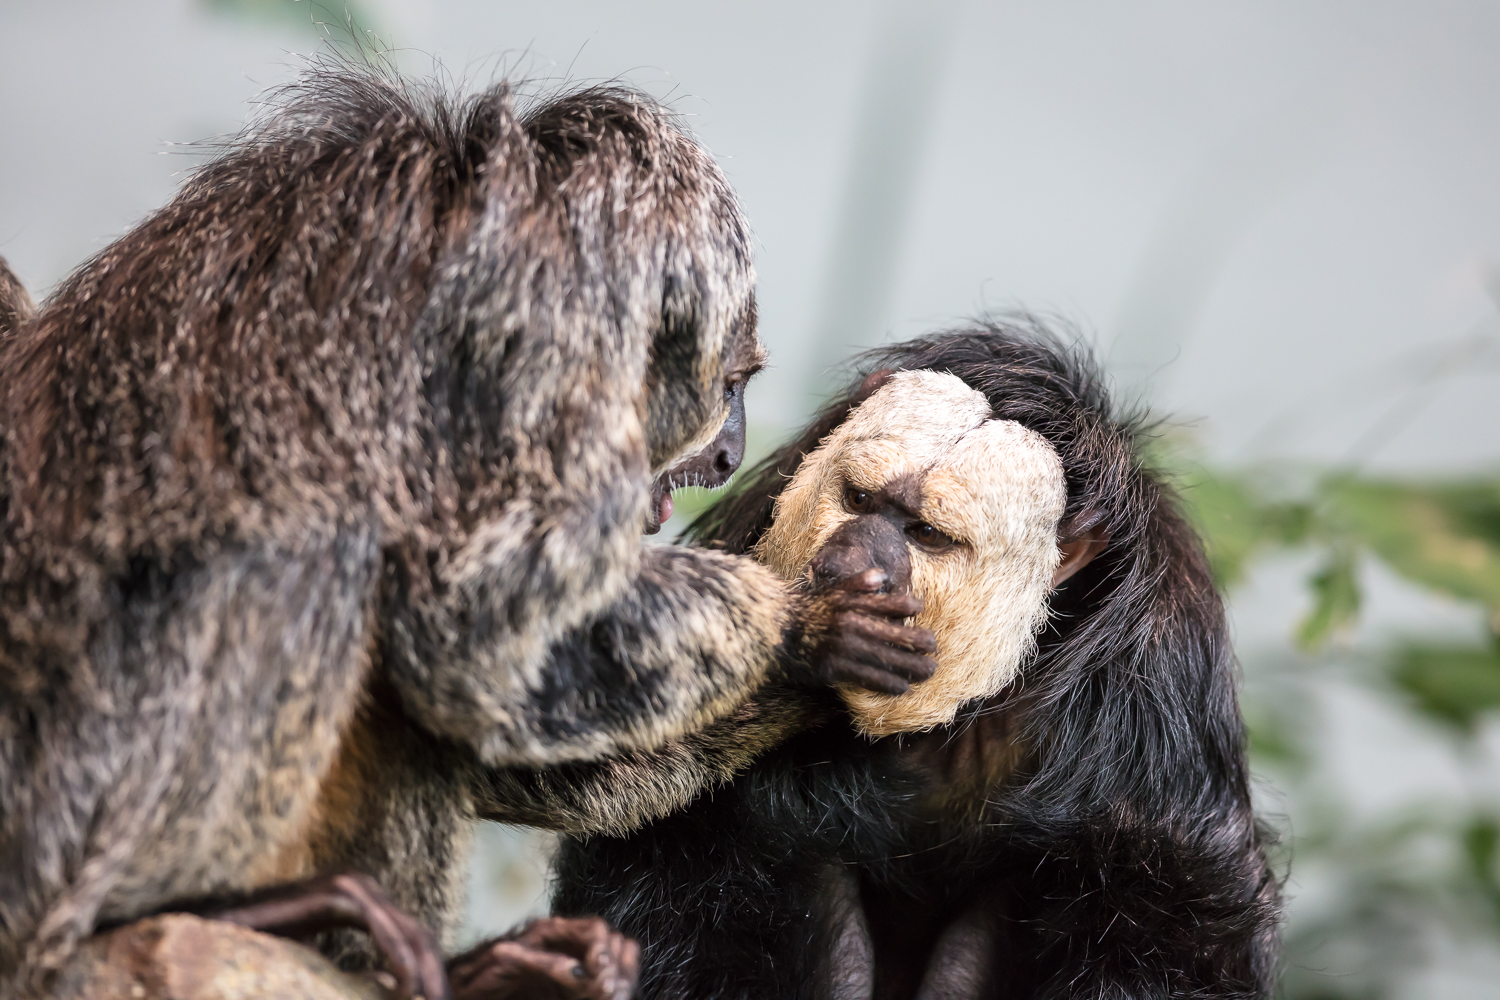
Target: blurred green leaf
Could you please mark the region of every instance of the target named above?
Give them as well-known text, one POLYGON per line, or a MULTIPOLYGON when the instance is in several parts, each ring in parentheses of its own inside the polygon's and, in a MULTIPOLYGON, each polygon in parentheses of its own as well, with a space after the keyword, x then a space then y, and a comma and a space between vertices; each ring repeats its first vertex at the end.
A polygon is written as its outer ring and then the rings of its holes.
MULTIPOLYGON (((1308 582, 1313 606, 1295 633, 1299 646, 1313 650, 1361 614, 1359 569, 1368 554, 1413 585, 1487 607, 1496 640, 1491 646, 1415 644, 1378 654, 1357 646, 1348 654, 1388 669, 1362 672, 1364 678, 1383 676, 1407 696, 1409 711, 1441 722, 1470 737, 1466 748, 1476 761, 1483 752, 1476 737, 1485 713, 1500 711, 1500 478, 1462 482, 1395 482, 1340 476, 1300 481, 1306 502, 1272 501, 1270 491, 1299 485, 1299 469, 1269 468, 1253 474, 1194 469, 1181 477, 1192 517, 1202 532, 1220 585, 1238 583, 1257 560, 1281 545, 1316 553, 1320 566, 1308 582)), ((1326 797, 1327 763, 1312 735, 1321 725, 1301 683, 1267 685, 1263 674, 1258 692, 1247 691, 1243 704, 1256 766, 1269 766, 1290 795, 1295 871, 1310 871, 1327 884, 1322 899, 1295 915, 1287 931, 1282 995, 1303 1000, 1395 1000, 1405 976, 1438 960, 1429 943, 1434 927, 1461 940, 1474 935, 1492 942, 1500 927, 1500 821, 1489 802, 1472 802, 1452 812, 1428 803, 1372 820, 1358 818, 1326 797)), ((1346 655, 1298 662, 1296 676, 1349 661, 1346 655)))
POLYGON ((1306 541, 1311 525, 1310 509, 1306 504, 1270 502, 1261 499, 1252 487, 1240 477, 1199 470, 1187 481, 1183 494, 1191 516, 1204 539, 1215 579, 1223 588, 1239 582, 1252 558, 1268 547, 1294 545, 1306 541))
POLYGON ((1251 495, 1235 480, 1228 477, 1206 475, 1193 483, 1184 494, 1207 548, 1213 573, 1220 586, 1229 586, 1243 578, 1246 565, 1261 541, 1260 511, 1251 495))
POLYGON ((1398 653, 1392 674, 1394 683, 1413 698, 1420 711, 1471 731, 1477 717, 1487 711, 1500 707, 1500 653, 1493 649, 1463 647, 1410 646, 1398 653))
POLYGON ((1500 879, 1497 879, 1496 866, 1497 853, 1500 853, 1500 825, 1493 816, 1482 816, 1474 819, 1464 831, 1463 842, 1474 877, 1484 895, 1488 898, 1500 918, 1500 879))
POLYGON ((1460 599, 1477 601, 1492 609, 1500 607, 1500 484, 1491 481, 1454 485, 1425 486, 1350 480, 1331 482, 1324 493, 1331 517, 1336 519, 1402 577, 1460 599))
POLYGON ((1265 711, 1253 711, 1247 707, 1245 713, 1250 752, 1254 761, 1294 767, 1305 765, 1307 758, 1307 750, 1297 736, 1298 728, 1291 719, 1265 711))
POLYGON ((319 39, 329 39, 341 43, 350 41, 360 32, 371 27, 374 21, 356 0, 198 0, 202 7, 218 15, 270 27, 285 27, 300 30, 319 39))
POLYGON ((1314 598, 1314 607, 1297 629, 1297 642, 1303 649, 1311 651, 1319 648, 1333 632, 1351 623, 1357 618, 1360 605, 1360 593, 1357 578, 1357 556, 1353 549, 1344 545, 1338 545, 1331 550, 1325 566, 1309 580, 1309 586, 1314 598))

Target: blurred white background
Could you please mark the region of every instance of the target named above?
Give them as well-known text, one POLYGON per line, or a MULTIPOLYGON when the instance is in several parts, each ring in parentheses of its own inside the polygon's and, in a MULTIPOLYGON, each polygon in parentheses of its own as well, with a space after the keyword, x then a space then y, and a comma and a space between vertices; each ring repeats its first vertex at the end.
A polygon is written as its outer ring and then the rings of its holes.
MULTIPOLYGON (((750 416, 762 445, 799 424, 831 383, 828 370, 858 348, 918 333, 987 309, 1022 307, 1073 323, 1107 360, 1121 390, 1176 418, 1206 464, 1329 463, 1400 475, 1493 474, 1500 465, 1500 5, 1482 2, 1038 3, 514 3, 501 0, 364 0, 350 9, 411 74, 442 73, 475 88, 506 74, 545 85, 623 79, 671 102, 718 157, 739 191, 757 234, 762 328, 775 367, 750 390, 750 416)), ((0 1, 0 250, 37 296, 167 198, 195 158, 173 145, 236 131, 264 88, 288 79, 320 38, 314 20, 342 22, 344 6, 282 0, 159 0, 155 3, 0 1)), ((1234 596, 1235 621, 1251 687, 1307 699, 1318 763, 1296 793, 1266 789, 1263 804, 1296 844, 1308 798, 1353 816, 1411 808, 1496 807, 1494 718, 1460 751, 1440 728, 1401 713, 1398 699, 1339 681, 1337 669, 1299 680, 1312 661, 1287 643, 1311 560, 1293 553, 1264 564, 1234 596)), ((1491 931, 1469 939, 1461 926, 1435 929, 1416 957, 1376 976, 1357 945, 1299 946, 1290 959, 1311 977, 1296 996, 1500 996, 1500 963, 1491 931)), ((1335 654, 1354 659, 1398 632, 1483 637, 1484 614, 1370 568, 1363 625, 1343 636, 1335 654)), ((475 867, 472 931, 497 930, 540 898, 540 847, 533 838, 491 827, 475 867)), ((1341 884, 1310 850, 1291 880, 1293 925, 1337 909, 1341 884)))

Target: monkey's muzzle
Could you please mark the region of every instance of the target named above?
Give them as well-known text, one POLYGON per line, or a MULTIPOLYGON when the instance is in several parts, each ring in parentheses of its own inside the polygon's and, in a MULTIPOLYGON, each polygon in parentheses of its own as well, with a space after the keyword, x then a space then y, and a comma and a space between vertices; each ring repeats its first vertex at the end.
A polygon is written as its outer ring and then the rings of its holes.
POLYGON ((907 541, 901 528, 895 522, 878 517, 858 517, 841 525, 814 556, 809 566, 814 590, 822 590, 850 577, 873 568, 883 570, 886 575, 886 583, 880 593, 908 593, 911 585, 911 565, 907 541))

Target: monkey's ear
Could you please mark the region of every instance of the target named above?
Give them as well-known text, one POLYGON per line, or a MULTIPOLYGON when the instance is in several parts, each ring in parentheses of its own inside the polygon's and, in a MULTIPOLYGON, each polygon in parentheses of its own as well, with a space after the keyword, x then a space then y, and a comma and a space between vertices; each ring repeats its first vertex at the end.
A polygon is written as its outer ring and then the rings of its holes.
POLYGON ((1104 512, 1087 510, 1059 525, 1058 544, 1062 558, 1054 573, 1052 584, 1054 589, 1082 569, 1107 547, 1111 536, 1103 524, 1104 512))
POLYGON ((868 374, 853 395, 850 407, 858 405, 867 399, 888 382, 891 377, 896 373, 896 369, 888 368, 882 368, 868 374))

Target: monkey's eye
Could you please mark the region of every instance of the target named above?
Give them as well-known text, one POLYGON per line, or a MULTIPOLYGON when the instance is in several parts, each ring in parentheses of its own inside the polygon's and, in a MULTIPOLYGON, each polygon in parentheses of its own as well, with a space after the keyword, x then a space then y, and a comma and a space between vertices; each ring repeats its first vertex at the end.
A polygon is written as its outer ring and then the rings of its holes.
POLYGON ((921 546, 932 551, 938 551, 946 549, 956 544, 955 539, 928 523, 922 522, 910 526, 907 530, 908 535, 921 546))
POLYGON ((846 487, 844 494, 844 505, 847 510, 854 513, 864 513, 869 511, 873 504, 873 499, 870 493, 852 485, 846 487))

